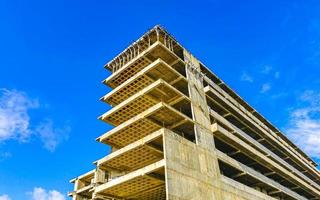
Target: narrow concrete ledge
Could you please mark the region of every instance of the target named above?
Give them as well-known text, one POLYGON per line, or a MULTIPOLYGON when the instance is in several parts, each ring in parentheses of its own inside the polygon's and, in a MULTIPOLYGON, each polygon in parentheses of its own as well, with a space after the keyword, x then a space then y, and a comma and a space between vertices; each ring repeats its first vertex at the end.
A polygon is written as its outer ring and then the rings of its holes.
POLYGON ((179 130, 179 127, 187 128, 187 130, 180 129, 182 132, 186 130, 186 134, 192 134, 187 132, 191 131, 193 126, 193 121, 187 116, 178 111, 167 104, 161 102, 157 104, 138 115, 116 127, 110 131, 97 138, 98 141, 104 143, 109 144, 116 147, 123 147, 135 141, 140 139, 149 134, 162 128, 162 127, 171 129, 175 129, 179 130))
POLYGON ((143 138, 120 149, 102 158, 95 162, 97 167, 105 170, 112 169, 117 169, 115 170, 130 172, 160 160, 163 159, 163 129, 150 134, 143 138))
POLYGON ((273 189, 273 191, 280 192, 281 192, 293 198, 302 200, 306 200, 308 199, 304 197, 283 186, 271 179, 243 164, 230 157, 218 150, 217 151, 218 159, 226 163, 244 173, 249 175, 258 180, 262 183, 269 186, 269 187, 273 189))
POLYGON ((187 85, 187 79, 179 73, 175 69, 159 58, 150 64, 145 68, 135 75, 130 78, 113 90, 106 95, 101 98, 101 100, 113 106, 115 106, 119 104, 134 94, 138 92, 152 83, 159 79, 163 80, 171 85, 175 83, 176 85, 177 80, 183 81, 187 85))
POLYGON ((134 75, 157 59, 160 58, 170 65, 174 64, 175 62, 179 62, 183 63, 183 62, 178 56, 159 41, 157 41, 150 46, 136 57, 134 58, 123 66, 121 68, 106 79, 102 82, 104 83, 112 88, 115 88, 120 85, 134 75))
POLYGON ((304 188, 304 190, 308 191, 316 195, 320 196, 320 192, 315 188, 302 179, 293 174, 272 160, 266 155, 258 151, 251 146, 234 135, 216 123, 212 125, 212 131, 216 137, 217 137, 223 140, 229 144, 235 147, 249 156, 253 159, 285 177, 289 180, 303 188, 304 188))
POLYGON ((165 162, 166 161, 162 160, 157 162, 123 176, 101 185, 97 186, 94 191, 95 194, 102 195, 111 196, 121 198, 126 198, 130 199, 132 196, 136 196, 140 192, 149 190, 158 186, 161 186, 165 184, 164 175, 164 170, 165 162))
POLYGON ((170 105, 183 101, 189 102, 189 98, 182 93, 178 90, 161 79, 159 79, 139 92, 122 102, 98 118, 112 125, 117 126, 131 118, 137 115, 160 102, 166 103, 170 105))

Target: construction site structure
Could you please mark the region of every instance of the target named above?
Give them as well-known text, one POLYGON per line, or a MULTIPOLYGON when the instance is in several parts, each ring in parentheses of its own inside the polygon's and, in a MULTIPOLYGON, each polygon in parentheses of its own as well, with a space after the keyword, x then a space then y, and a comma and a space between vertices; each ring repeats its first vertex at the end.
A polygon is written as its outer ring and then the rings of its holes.
POLYGON ((320 174, 317 168, 317 164, 295 145, 274 126, 232 90, 219 78, 182 46, 162 26, 155 26, 104 66, 113 73, 102 82, 113 90, 100 99, 113 107, 98 118, 115 127, 98 137, 97 141, 111 146, 111 153, 94 162, 96 168, 70 181, 74 184, 74 191, 69 193, 73 200, 236 200, 267 200, 271 199, 288 200, 320 200, 320 174))

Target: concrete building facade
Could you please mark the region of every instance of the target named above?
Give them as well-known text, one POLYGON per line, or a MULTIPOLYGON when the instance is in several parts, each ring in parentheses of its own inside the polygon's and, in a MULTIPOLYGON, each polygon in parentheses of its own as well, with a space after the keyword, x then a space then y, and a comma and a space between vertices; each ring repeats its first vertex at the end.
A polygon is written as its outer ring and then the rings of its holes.
POLYGON ((74 191, 69 193, 73 200, 223 200, 265 200, 270 199, 293 200, 320 200, 320 174, 316 167, 316 163, 289 140, 275 127, 233 91, 219 78, 174 39, 166 30, 159 26, 155 26, 111 61, 104 66, 113 73, 102 82, 113 89, 100 100, 111 105, 111 109, 99 117, 99 119, 114 126, 111 130, 98 137, 97 141, 111 146, 111 153, 94 162, 96 168, 70 181, 74 184, 74 191))

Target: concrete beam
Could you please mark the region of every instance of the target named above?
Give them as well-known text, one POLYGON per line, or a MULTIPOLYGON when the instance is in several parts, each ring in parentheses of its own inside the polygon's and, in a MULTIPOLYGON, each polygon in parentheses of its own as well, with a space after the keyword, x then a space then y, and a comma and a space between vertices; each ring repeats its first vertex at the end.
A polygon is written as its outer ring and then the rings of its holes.
POLYGON ((294 176, 300 179, 300 181, 307 182, 308 185, 312 185, 314 189, 316 189, 320 193, 320 189, 319 185, 303 174, 295 168, 293 167, 271 151, 255 140, 241 130, 219 115, 219 114, 212 110, 210 110, 211 115, 217 119, 217 120, 225 125, 229 128, 236 134, 237 134, 244 140, 250 143, 255 149, 256 150, 262 153, 266 156, 270 158, 275 162, 279 164, 292 174, 294 176))
POLYGON ((271 179, 267 177, 247 166, 241 163, 230 157, 218 150, 217 151, 218 159, 219 159, 224 162, 242 172, 241 174, 247 174, 262 182, 267 185, 277 190, 273 193, 273 194, 281 192, 286 194, 287 195, 292 197, 293 198, 303 200, 307 200, 306 198, 294 192, 278 183, 271 179))
POLYGON ((216 137, 217 137, 234 146, 239 149, 247 155, 261 164, 265 165, 268 168, 286 177, 290 180, 296 184, 300 186, 314 195, 320 197, 320 193, 318 190, 318 188, 314 188, 314 187, 307 183, 302 179, 296 176, 289 171, 278 164, 262 153, 258 151, 226 130, 222 127, 217 124, 212 125, 212 130, 216 137))
MULTIPOLYGON (((114 187, 121 187, 121 183, 122 184, 143 176, 146 176, 151 173, 157 170, 159 170, 165 166, 165 160, 162 160, 157 162, 130 173, 122 176, 116 179, 111 180, 111 181, 98 186, 94 188, 94 193, 99 194, 108 194, 108 190, 114 189, 114 187)), ((158 180, 159 182, 163 182, 165 180, 158 180)), ((121 192, 121 188, 119 189, 121 192)), ((126 193, 125 191, 122 192, 126 193)))
POLYGON ((274 143, 280 146, 287 151, 284 151, 291 156, 289 157, 295 158, 296 161, 299 162, 299 165, 311 170, 316 175, 320 178, 320 174, 315 168, 315 167, 310 165, 308 160, 302 156, 282 139, 265 126, 260 120, 256 119, 256 117, 252 115, 243 107, 224 91, 221 88, 212 86, 208 86, 204 89, 206 93, 211 93, 217 97, 238 113, 244 113, 240 115, 244 118, 244 119, 248 121, 256 127, 266 136, 268 136, 268 139, 274 143))

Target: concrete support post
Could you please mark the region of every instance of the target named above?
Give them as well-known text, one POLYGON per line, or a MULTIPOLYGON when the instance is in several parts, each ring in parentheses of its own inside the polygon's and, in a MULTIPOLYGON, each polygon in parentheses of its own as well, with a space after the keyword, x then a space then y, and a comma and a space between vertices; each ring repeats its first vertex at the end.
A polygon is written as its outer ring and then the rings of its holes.
POLYGON ((213 134, 211 132, 211 123, 205 95, 202 77, 200 71, 200 64, 191 54, 185 51, 184 54, 186 64, 187 62, 186 70, 189 94, 191 101, 192 116, 195 123, 196 144, 193 143, 184 139, 174 138, 174 134, 168 130, 164 137, 165 143, 166 170, 167 186, 167 199, 171 200, 174 199, 211 199, 218 200, 222 199, 221 192, 221 188, 219 180, 220 175, 217 157, 215 150, 213 134))
POLYGON ((94 184, 102 184, 106 182, 105 179, 106 176, 105 171, 98 168, 97 168, 94 175, 94 184))
MULTIPOLYGON (((74 191, 78 191, 76 190, 83 188, 85 185, 82 181, 77 179, 76 181, 75 179, 74 187, 74 191)), ((82 197, 80 195, 76 194, 75 193, 72 197, 72 200, 82 200, 82 197)))
POLYGON ((213 136, 210 130, 210 124, 211 126, 209 112, 206 100, 206 96, 204 92, 203 78, 200 72, 200 66, 199 61, 192 56, 189 52, 184 51, 184 56, 186 64, 186 72, 189 83, 188 87, 191 101, 192 110, 193 118, 196 123, 195 127, 196 139, 197 144, 207 149, 214 150, 214 143, 213 136))

